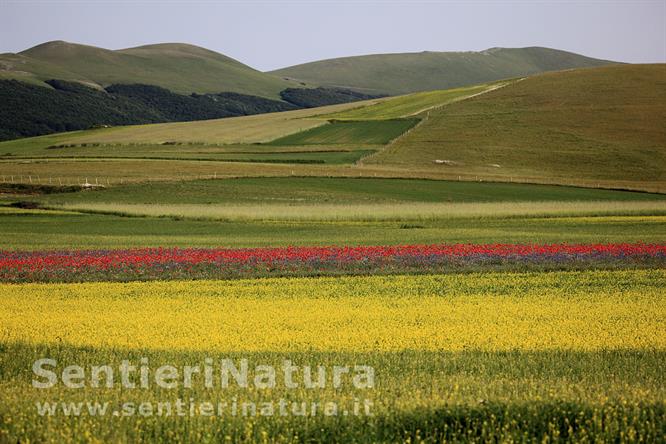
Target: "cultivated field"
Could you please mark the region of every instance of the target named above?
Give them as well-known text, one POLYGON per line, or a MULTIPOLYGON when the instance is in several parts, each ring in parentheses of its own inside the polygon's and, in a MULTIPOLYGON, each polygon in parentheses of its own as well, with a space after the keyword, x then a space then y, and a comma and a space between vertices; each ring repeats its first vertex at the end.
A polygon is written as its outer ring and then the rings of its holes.
POLYGON ((665 336, 666 195, 662 90, 663 66, 628 66, 562 72, 470 87, 289 112, 219 120, 97 129, 0 143, 0 374, 0 442, 538 442, 659 442, 666 426, 665 336), (54 358, 56 384, 49 388, 33 387, 35 360, 54 358), (252 379, 247 387, 233 375, 222 384, 224 358, 241 368, 246 361, 252 379), (135 365, 134 388, 125 387, 121 366, 135 365), (372 384, 355 384, 358 370, 372 368, 372 384), (283 366, 298 366, 296 388, 283 375, 283 366), (176 385, 160 386, 155 372, 165 365, 168 379, 176 385), (320 368, 326 371, 323 384, 307 384, 320 368), (279 370, 276 384, 266 384, 270 366, 279 370), (266 413, 284 400, 290 411, 266 413), (346 367, 336 387, 333 367, 346 367), (74 389, 64 383, 72 378, 85 386, 74 389), (84 376, 69 368, 82 365, 84 376))
POLYGON ((48 285, 32 284, 4 286, 0 317, 6 330, 3 360, 3 417, 14 419, 3 423, 2 436, 54 441, 75 436, 102 436, 109 440, 195 440, 200 442, 273 440, 285 442, 328 439, 351 441, 442 440, 520 440, 526 435, 540 439, 612 439, 624 431, 649 442, 660 439, 663 424, 664 362, 662 271, 585 272, 540 274, 511 274, 270 280, 48 285), (374 367, 377 385, 358 389, 347 380, 341 388, 291 389, 281 384, 273 389, 246 389, 236 386, 206 388, 202 379, 195 379, 191 388, 162 389, 153 385, 141 390, 52 388, 47 390, 24 387, 33 361, 44 355, 55 358, 59 366, 74 362, 87 367, 102 362, 117 366, 128 357, 133 362, 203 365, 204 358, 248 359, 252 365, 281 365, 286 355, 300 366, 316 363, 330 368, 340 362, 374 367), (251 412, 252 405, 280 398, 308 405, 334 401, 351 410, 355 399, 370 403, 372 416, 242 416, 241 411, 251 412), (139 405, 178 398, 182 390, 196 402, 195 411, 212 402, 214 417, 166 417, 156 414, 135 419, 124 410, 121 419, 111 413, 123 401, 139 405), (38 416, 33 406, 37 402, 72 403, 86 411, 89 399, 108 404, 106 415, 84 415, 78 419, 38 416), (229 403, 219 416, 217 403, 229 403), (233 399, 238 402, 238 414, 232 415, 233 399))

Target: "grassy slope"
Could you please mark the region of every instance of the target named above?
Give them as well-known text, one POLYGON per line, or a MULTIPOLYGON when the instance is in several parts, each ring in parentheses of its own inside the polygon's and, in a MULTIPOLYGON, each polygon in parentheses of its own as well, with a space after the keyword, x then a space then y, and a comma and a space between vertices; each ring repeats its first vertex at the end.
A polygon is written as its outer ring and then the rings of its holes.
POLYGON ((546 74, 529 78, 492 92, 433 111, 424 123, 382 152, 365 160, 365 164, 384 164, 412 170, 440 170, 452 174, 474 174, 508 178, 529 177, 564 181, 572 179, 603 180, 625 180, 661 183, 666 179, 666 128, 663 123, 666 119, 666 65, 624 65, 546 74), (435 158, 457 162, 451 165, 434 165, 435 158))
MULTIPOLYGON (((664 191, 664 119, 664 65, 645 66, 619 66, 548 74, 512 83, 505 87, 458 103, 449 103, 476 91, 476 87, 454 91, 444 91, 298 111, 209 121, 121 127, 62 134, 0 143, 0 174, 8 177, 35 176, 59 178, 69 183, 88 177, 111 181, 180 179, 184 176, 203 175, 216 176, 302 175, 392 177, 421 177, 447 179, 557 183, 664 191), (350 167, 294 165, 281 166, 254 163, 194 162, 181 159, 207 159, 262 160, 262 156, 219 155, 226 147, 204 147, 200 144, 225 144, 265 142, 322 125, 328 118, 381 119, 420 111, 429 108, 427 121, 396 141, 380 154, 364 158, 361 165, 350 167), (48 161, 11 159, 21 157, 168 157, 171 161, 129 160, 106 162, 70 160, 48 161), (83 144, 99 143, 105 146, 46 150, 48 146, 64 143, 83 144), (166 141, 179 141, 189 146, 158 146, 166 141), (435 159, 454 161, 458 164, 434 164, 435 159), (202 153, 202 149, 220 151, 202 153)), ((321 154, 333 163, 350 161, 352 157, 321 154)), ((354 142, 336 146, 336 150, 365 149, 354 142)), ((277 155, 287 162, 291 155, 277 155)))
POLYGON ((89 46, 56 41, 42 44, 16 55, 6 54, 0 56, 0 63, 12 67, 1 72, 4 78, 16 75, 16 78, 25 80, 26 75, 20 72, 28 72, 33 79, 45 80, 53 78, 84 81, 103 86, 115 83, 141 83, 157 85, 183 94, 230 91, 274 98, 278 97, 280 91, 294 84, 257 71, 235 60, 218 53, 194 46, 182 44, 167 44, 151 45, 115 51, 89 46))
POLYGON ((612 62, 590 58, 571 53, 546 48, 532 47, 511 49, 507 48, 497 48, 479 52, 432 52, 370 55, 326 60, 280 69, 271 73, 284 78, 296 79, 322 85, 353 88, 376 93, 403 94, 411 92, 453 88, 513 77, 529 75, 546 71, 605 65, 612 62))
POLYGON ((282 136, 315 127, 326 123, 326 119, 319 116, 378 102, 374 100, 361 102, 349 103, 309 109, 275 113, 191 122, 182 122, 128 126, 80 131, 0 142, 0 154, 10 153, 14 155, 50 155, 45 149, 51 145, 66 144, 98 143, 111 145, 118 144, 160 144, 164 142, 177 142, 201 144, 241 144, 267 142, 282 136))
POLYGON ((349 120, 369 120, 392 119, 420 114, 421 112, 457 101, 462 100, 470 96, 481 93, 503 86, 507 82, 499 82, 494 84, 486 84, 460 88, 422 92, 390 98, 374 105, 365 106, 331 114, 327 116, 332 119, 349 120))
MULTIPOLYGON (((79 160, 98 158, 132 158, 139 162, 150 159, 239 161, 246 160, 254 162, 322 162, 330 164, 350 163, 369 153, 363 143, 384 143, 404 131, 401 123, 366 123, 351 134, 334 132, 335 140, 325 139, 326 147, 304 146, 303 136, 311 135, 306 129, 325 123, 324 118, 347 118, 345 112, 369 110, 361 115, 351 114, 350 118, 363 117, 370 119, 395 118, 421 111, 425 107, 437 106, 485 90, 487 85, 448 91, 438 91, 394 98, 338 105, 294 112, 209 121, 135 126, 67 133, 22 139, 0 143, 0 156, 5 157, 2 172, 20 177, 25 164, 27 158, 49 158, 70 159, 74 165, 79 160), (294 131, 292 136, 299 145, 293 147, 273 145, 223 145, 238 142, 249 143, 264 142, 294 131), (288 151, 318 151, 322 150, 339 152, 312 154, 276 154, 288 151), (377 136, 368 141, 365 132, 366 126, 373 127, 377 136), (185 145, 160 145, 166 141, 177 141, 185 145), (390 131, 387 135, 379 134, 385 125, 390 131), (49 146, 74 145, 58 149, 48 149, 49 146), (336 141, 345 143, 338 146, 329 146, 336 141), (21 166, 11 163, 11 159, 17 159, 21 166), (388 105, 378 108, 383 102, 388 105), (352 137, 360 135, 360 139, 352 137), (218 146, 208 144, 224 144, 218 146)), ((64 178, 61 170, 54 164, 49 170, 27 174, 58 177, 64 178)), ((115 177, 114 168, 110 165, 105 174, 99 172, 83 174, 94 177, 115 177)), ((246 167, 246 173, 260 173, 255 164, 246 167)), ((88 163, 75 168, 77 174, 92 165, 88 163)), ((144 171, 152 171, 146 163, 144 171)), ((325 128, 324 137, 332 128, 325 128)), ((320 133, 316 143, 322 143, 320 133)), ((180 169, 178 165, 174 165, 175 171, 180 169)), ((356 128, 352 125, 342 129, 356 128)), ((158 174, 153 168, 152 175, 158 174)))
MULTIPOLYGON (((107 145, 130 144, 158 144, 168 141, 174 141, 193 144, 190 148, 176 147, 180 152, 190 149, 202 150, 201 144, 226 144, 267 142, 274 139, 309 129, 324 124, 327 119, 356 120, 374 120, 398 118, 414 114, 428 108, 439 106, 487 90, 495 85, 480 85, 474 87, 443 91, 435 91, 399 97, 350 103, 296 111, 202 121, 129 126, 64 133, 0 142, 0 156, 10 155, 20 157, 55 157, 89 155, 102 156, 104 149, 89 146, 84 148, 71 147, 66 150, 46 150, 49 146, 67 144, 75 145, 97 143, 107 145)), ((129 148, 134 152, 133 157, 141 157, 141 151, 148 155, 154 154, 156 146, 144 147, 115 147, 110 153, 119 148, 127 156, 129 148)), ((171 150, 167 145, 158 150, 171 150)))
MULTIPOLYGON (((49 88, 51 88, 43 81, 55 78, 60 79, 67 79, 83 81, 78 75, 64 67, 45 61, 37 60, 22 54, 4 53, 0 55, 0 79, 15 79, 49 88)), ((85 82, 91 86, 99 87, 97 84, 85 82)))

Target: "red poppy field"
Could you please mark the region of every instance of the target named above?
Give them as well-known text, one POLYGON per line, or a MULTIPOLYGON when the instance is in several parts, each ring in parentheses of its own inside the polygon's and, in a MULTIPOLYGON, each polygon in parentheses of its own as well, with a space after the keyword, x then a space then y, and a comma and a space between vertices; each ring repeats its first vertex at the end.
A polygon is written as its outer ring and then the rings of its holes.
POLYGON ((153 248, 146 249, 10 252, 0 252, 0 280, 7 282, 57 282, 180 279, 203 279, 269 276, 297 276, 363 274, 438 273, 487 270, 528 270, 662 266, 666 260, 666 244, 617 243, 612 244, 464 244, 332 247, 289 247, 283 248, 205 249, 153 248))

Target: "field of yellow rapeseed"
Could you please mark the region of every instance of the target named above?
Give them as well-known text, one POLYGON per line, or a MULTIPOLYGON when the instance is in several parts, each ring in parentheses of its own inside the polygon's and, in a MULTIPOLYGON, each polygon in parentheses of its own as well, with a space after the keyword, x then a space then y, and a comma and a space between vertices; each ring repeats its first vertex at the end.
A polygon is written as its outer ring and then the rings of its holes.
POLYGON ((0 442, 174 442, 445 442, 519 442, 531 439, 546 442, 631 441, 654 442, 662 438, 666 421, 664 367, 666 363, 666 308, 663 291, 666 270, 585 271, 317 278, 62 284, 2 284, 0 303, 0 442), (223 359, 280 368, 286 358, 301 366, 323 366, 329 370, 337 365, 366 365, 374 369, 377 383, 371 389, 327 385, 321 389, 290 388, 281 379, 275 388, 207 386, 198 378, 190 389, 184 387, 181 371, 178 388, 164 389, 152 382, 147 387, 123 388, 116 372, 113 387, 93 387, 91 373, 93 366, 108 365, 117 372, 123 362, 146 365, 149 372, 164 364, 180 369, 223 359), (202 405, 276 402, 284 399, 293 404, 333 402, 345 409, 360 400, 372 402, 372 416, 243 415, 227 410, 209 417, 201 414, 202 405), (68 364, 85 368, 84 387, 71 389, 61 382, 48 389, 32 387, 34 361, 50 357, 58 381, 63 381, 68 364), (140 408, 183 401, 198 413, 165 415, 140 408), (91 406, 108 406, 107 414, 90 414, 91 406), (45 402, 54 408, 53 414, 43 414, 45 402), (64 414, 75 407, 84 413, 74 416, 64 414), (130 404, 132 415, 124 415, 130 404))
POLYGON ((435 351, 483 350, 488 351, 523 350, 563 350, 590 351, 608 349, 666 349, 666 305, 663 300, 664 270, 522 273, 279 279, 223 281, 191 281, 66 284, 8 284, 0 286, 0 322, 4 341, 34 344, 69 344, 75 346, 169 350, 204 350, 222 352, 255 351, 340 351, 355 352, 412 350, 435 351))

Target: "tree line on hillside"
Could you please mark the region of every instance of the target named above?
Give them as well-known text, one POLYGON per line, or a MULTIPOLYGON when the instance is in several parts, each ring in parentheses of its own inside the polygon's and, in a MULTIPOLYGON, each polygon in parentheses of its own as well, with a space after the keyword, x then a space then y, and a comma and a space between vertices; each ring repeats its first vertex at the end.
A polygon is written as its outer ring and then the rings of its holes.
POLYGON ((201 120, 275 112, 362 100, 371 97, 350 91, 321 88, 310 89, 290 88, 282 92, 282 101, 231 92, 223 92, 215 94, 192 94, 188 96, 174 93, 164 88, 151 85, 112 85, 104 89, 96 89, 80 83, 53 79, 46 82, 50 88, 14 80, 0 80, 0 140, 4 140, 105 126, 201 120))
POLYGON ((303 108, 311 108, 335 104, 346 103, 383 97, 382 96, 370 95, 350 90, 334 88, 317 87, 319 88, 288 88, 282 91, 280 95, 283 100, 303 108))

